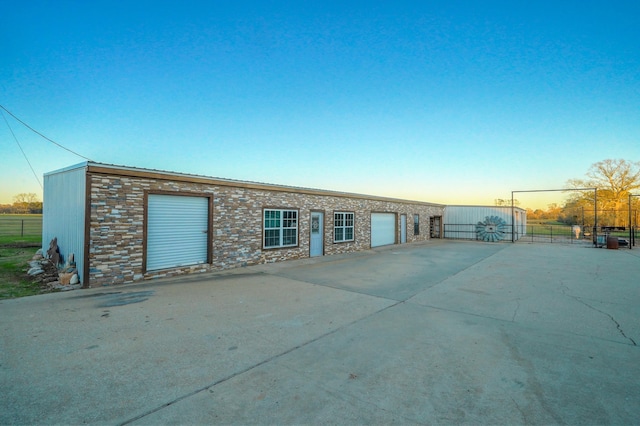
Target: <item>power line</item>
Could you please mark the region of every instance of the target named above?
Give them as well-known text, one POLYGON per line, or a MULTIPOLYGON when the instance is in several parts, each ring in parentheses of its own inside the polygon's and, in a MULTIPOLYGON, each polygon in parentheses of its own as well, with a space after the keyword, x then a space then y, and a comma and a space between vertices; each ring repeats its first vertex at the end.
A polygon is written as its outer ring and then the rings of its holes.
MULTIPOLYGON (((77 156, 89 161, 94 161, 89 158, 77 153, 74 151, 56 142, 34 129, 26 123, 17 117, 10 111, 2 105, 0 105, 0 108, 7 112, 10 115, 19 122, 33 132, 40 136, 46 140, 63 149, 77 156)), ((3 114, 3 118, 7 121, 3 114)), ((15 134, 14 137, 15 139, 15 134)), ((16 141, 17 143, 17 138, 16 141)), ((24 150, 23 153, 24 155, 24 150)))
POLYGON ((2 116, 10 131, 13 136, 15 141, 19 147, 32 172, 37 181, 41 188, 43 190, 43 186, 38 177, 23 149, 13 131, 6 118, 4 114, 1 110, 0 113, 2 116))

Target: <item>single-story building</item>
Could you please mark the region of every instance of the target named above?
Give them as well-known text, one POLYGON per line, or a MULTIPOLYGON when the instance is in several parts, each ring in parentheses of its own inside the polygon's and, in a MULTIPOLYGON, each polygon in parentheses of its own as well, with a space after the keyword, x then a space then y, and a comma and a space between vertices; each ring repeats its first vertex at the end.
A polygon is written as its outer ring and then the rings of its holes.
POLYGON ((526 227, 527 221, 526 210, 519 207, 503 206, 454 205, 448 205, 444 214, 444 237, 450 239, 478 240, 491 242, 504 241, 512 241, 512 232, 515 241, 526 234, 526 227))
POLYGON ((44 174, 43 230, 43 251, 47 250, 50 241, 55 237, 63 260, 73 253, 81 284, 86 287, 120 284, 159 277, 232 268, 256 264, 358 251, 384 245, 426 241, 434 232, 434 223, 440 224, 446 206, 439 204, 341 192, 247 182, 156 170, 144 169, 88 162, 44 174))

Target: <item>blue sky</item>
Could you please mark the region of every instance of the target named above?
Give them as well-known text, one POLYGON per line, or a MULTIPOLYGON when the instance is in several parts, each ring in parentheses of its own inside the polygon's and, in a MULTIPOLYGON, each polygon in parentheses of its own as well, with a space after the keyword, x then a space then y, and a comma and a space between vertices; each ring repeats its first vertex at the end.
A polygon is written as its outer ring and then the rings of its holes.
MULTIPOLYGON (((510 198, 512 190, 563 188, 567 179, 583 177, 591 164, 609 158, 640 159, 640 1, 472 1, 370 2, 112 1, 48 1, 6 2, 0 20, 0 104, 49 138, 97 162, 272 183, 423 200, 447 204, 493 204, 495 198, 510 198)), ((11 203, 13 195, 23 192, 43 193, 5 122, 0 119, 0 203, 11 203)), ((40 180, 44 173, 84 161, 37 136, 4 114, 40 180)), ((535 207, 558 200, 556 193, 542 199, 519 194, 523 207, 535 207)))

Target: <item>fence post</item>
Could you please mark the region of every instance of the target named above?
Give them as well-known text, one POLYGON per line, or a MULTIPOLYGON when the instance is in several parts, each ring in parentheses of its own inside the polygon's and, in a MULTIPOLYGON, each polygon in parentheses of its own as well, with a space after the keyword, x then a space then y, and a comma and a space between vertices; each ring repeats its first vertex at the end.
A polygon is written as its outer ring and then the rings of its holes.
POLYGON ((21 222, 21 237, 24 237, 24 219, 22 219, 21 222))

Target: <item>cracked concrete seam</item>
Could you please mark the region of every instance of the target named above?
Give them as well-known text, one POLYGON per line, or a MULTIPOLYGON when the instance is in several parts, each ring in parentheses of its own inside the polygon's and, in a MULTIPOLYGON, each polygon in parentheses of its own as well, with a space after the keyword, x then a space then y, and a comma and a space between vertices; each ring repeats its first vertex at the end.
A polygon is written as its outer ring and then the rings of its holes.
POLYGON ((579 298, 580 297, 568 295, 570 297, 581 303, 586 306, 610 318, 616 326, 616 327, 620 333, 624 338, 629 340, 633 345, 633 346, 637 346, 637 345, 633 338, 627 336, 622 329, 620 324, 616 321, 614 317, 608 313, 596 308, 595 307, 590 305, 579 298))
POLYGON ((637 346, 637 345, 633 338, 627 336, 622 329, 620 324, 616 321, 614 317, 608 313, 594 307, 590 305, 582 300, 578 296, 574 296, 567 293, 571 289, 562 281, 559 282, 561 288, 562 294, 575 300, 591 309, 604 315, 610 318, 613 322, 620 333, 623 337, 631 342, 633 346, 637 346))
POLYGON ((511 322, 515 322, 515 319, 517 315, 520 308, 520 304, 519 302, 520 298, 515 298, 517 299, 514 299, 517 305, 515 309, 514 310, 512 317, 511 322))

